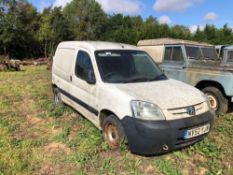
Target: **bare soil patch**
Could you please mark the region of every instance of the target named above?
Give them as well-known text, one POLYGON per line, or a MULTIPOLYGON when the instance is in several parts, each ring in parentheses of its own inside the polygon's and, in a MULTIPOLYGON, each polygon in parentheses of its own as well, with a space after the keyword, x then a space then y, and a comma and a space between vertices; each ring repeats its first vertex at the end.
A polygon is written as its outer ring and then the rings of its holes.
POLYGON ((53 154, 57 152, 61 152, 61 151, 67 154, 69 154, 71 151, 72 150, 65 145, 66 144, 61 143, 51 142, 50 144, 46 145, 44 149, 45 149, 45 153, 46 152, 49 154, 53 154))

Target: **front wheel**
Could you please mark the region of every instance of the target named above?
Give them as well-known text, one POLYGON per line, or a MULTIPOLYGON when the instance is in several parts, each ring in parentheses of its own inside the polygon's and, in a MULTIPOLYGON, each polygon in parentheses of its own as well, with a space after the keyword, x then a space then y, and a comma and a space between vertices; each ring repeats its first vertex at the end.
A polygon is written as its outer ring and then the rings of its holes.
POLYGON ((228 110, 228 101, 227 99, 219 89, 215 87, 207 87, 202 90, 206 95, 210 103, 211 108, 217 113, 215 114, 226 113, 228 110))
POLYGON ((102 127, 103 127, 103 132, 104 138, 107 143, 112 150, 115 150, 120 149, 121 142, 124 140, 124 131, 122 126, 120 122, 115 115, 110 115, 104 119, 102 127))

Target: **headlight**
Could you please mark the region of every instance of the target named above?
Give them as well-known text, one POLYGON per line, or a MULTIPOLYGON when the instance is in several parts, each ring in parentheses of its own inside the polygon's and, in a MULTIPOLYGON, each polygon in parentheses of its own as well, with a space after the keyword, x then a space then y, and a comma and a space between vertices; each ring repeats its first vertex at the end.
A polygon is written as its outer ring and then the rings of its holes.
POLYGON ((140 101, 131 101, 131 106, 133 114, 134 117, 137 118, 147 120, 165 120, 165 117, 163 113, 160 108, 156 105, 151 103, 140 101))

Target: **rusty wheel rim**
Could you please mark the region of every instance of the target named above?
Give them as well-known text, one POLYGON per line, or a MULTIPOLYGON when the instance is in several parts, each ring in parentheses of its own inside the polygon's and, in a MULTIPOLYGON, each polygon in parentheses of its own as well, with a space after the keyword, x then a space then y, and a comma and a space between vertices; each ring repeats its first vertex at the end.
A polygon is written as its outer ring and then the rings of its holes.
POLYGON ((105 139, 110 147, 114 149, 114 148, 118 148, 119 144, 119 138, 120 138, 119 136, 118 129, 115 125, 111 123, 107 123, 105 127, 105 139))

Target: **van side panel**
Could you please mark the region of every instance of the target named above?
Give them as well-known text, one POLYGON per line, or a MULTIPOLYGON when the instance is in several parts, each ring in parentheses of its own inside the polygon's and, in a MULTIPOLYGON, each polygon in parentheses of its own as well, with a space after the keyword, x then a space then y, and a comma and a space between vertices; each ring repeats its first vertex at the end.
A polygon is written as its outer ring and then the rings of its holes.
POLYGON ((69 87, 72 65, 74 61, 75 57, 75 51, 74 49, 66 48, 58 48, 55 55, 53 65, 52 71, 53 73, 52 79, 54 85, 55 84, 60 88, 68 92, 69 92, 69 87))
POLYGON ((145 51, 152 57, 155 62, 159 64, 162 63, 164 48, 164 46, 162 45, 160 46, 139 46, 139 48, 145 51))

